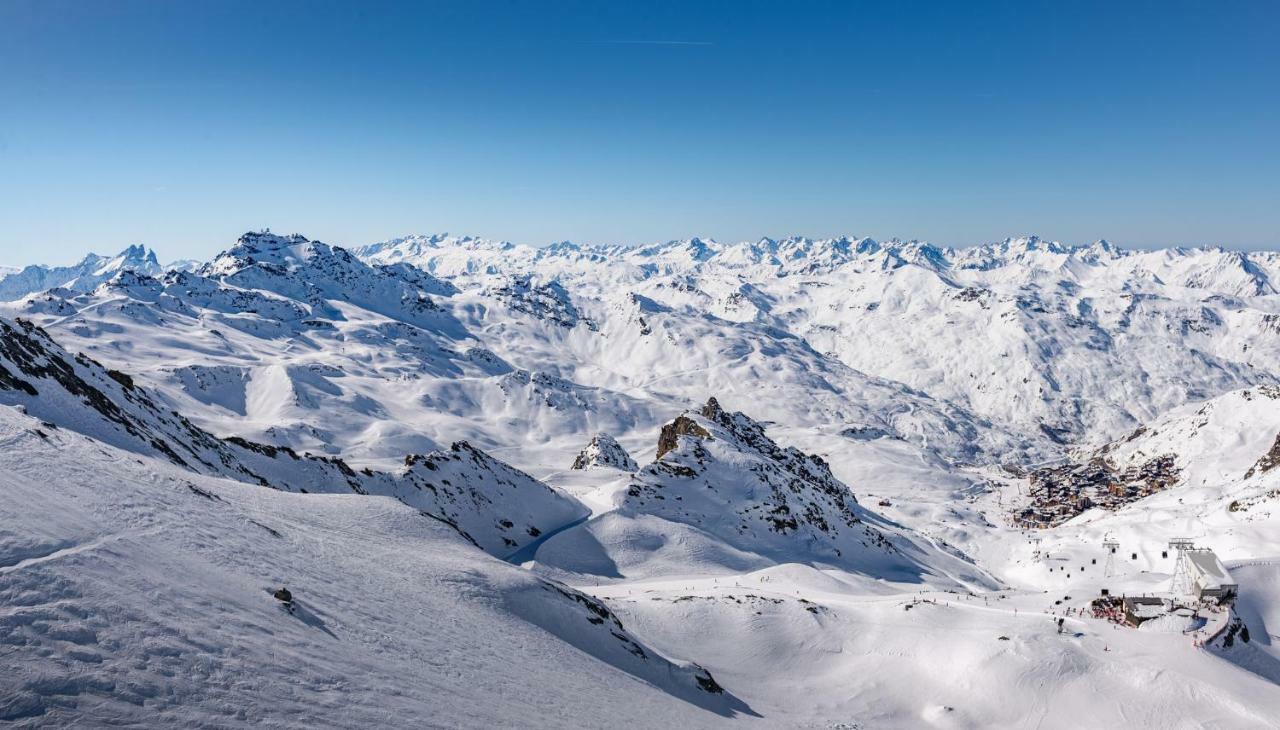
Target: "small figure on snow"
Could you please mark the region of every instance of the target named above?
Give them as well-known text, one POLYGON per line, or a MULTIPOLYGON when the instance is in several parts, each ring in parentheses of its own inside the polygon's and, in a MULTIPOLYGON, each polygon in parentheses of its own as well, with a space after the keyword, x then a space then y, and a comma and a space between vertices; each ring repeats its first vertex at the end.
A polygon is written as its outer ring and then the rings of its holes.
POLYGON ((273 593, 274 598, 282 602, 284 608, 292 611, 294 607, 292 594, 286 587, 282 587, 273 593))

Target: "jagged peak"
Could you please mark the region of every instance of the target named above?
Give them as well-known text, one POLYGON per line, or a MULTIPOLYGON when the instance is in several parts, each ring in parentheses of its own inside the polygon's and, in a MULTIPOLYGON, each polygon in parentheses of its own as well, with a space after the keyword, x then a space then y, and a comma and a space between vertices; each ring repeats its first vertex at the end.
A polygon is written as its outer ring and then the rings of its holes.
POLYGON ((636 463, 624 448, 608 433, 601 432, 594 435, 589 443, 576 457, 571 467, 575 470, 580 470, 596 467, 607 467, 629 472, 635 471, 638 467, 636 463))
POLYGON ((700 411, 703 416, 709 419, 718 420, 723 412, 723 410, 716 398, 712 395, 702 407, 700 411))

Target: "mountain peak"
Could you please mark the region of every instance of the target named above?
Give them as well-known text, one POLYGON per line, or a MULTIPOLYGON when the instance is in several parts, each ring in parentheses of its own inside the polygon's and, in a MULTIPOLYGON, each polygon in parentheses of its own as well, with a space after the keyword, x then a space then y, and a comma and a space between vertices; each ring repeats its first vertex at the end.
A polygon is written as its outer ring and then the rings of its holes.
POLYGON ((621 445, 610 434, 601 432, 596 434, 589 443, 577 456, 571 468, 575 470, 580 470, 596 467, 607 467, 629 472, 635 471, 638 467, 636 463, 621 445))

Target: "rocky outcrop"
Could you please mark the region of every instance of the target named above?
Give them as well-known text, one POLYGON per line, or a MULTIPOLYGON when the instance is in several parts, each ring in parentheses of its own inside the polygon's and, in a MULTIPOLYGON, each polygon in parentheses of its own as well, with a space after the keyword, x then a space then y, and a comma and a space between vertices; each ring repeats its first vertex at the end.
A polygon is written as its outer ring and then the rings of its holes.
POLYGON ((1246 480, 1252 477, 1256 474, 1266 473, 1280 464, 1280 434, 1278 434, 1275 441, 1269 451, 1260 458, 1257 463, 1248 470, 1245 475, 1246 480))
POLYGON ((625 509, 687 524, 719 537, 738 549, 768 555, 804 556, 802 560, 840 560, 867 549, 883 554, 896 552, 890 541, 874 527, 864 523, 854 493, 834 476, 822 457, 804 453, 792 447, 782 448, 766 435, 763 426, 742 413, 724 410, 713 397, 701 409, 684 413, 663 427, 659 443, 660 459, 636 473, 627 492, 625 509))
POLYGON ((617 469, 628 472, 634 472, 638 467, 636 463, 626 451, 613 437, 606 433, 600 433, 595 435, 589 443, 576 457, 571 468, 575 470, 580 470, 596 467, 605 467, 617 469))
MULTIPOLYGON (((714 438, 708 431, 688 416, 681 415, 671 422, 663 426, 660 432, 655 459, 660 459, 667 453, 679 447, 679 436, 690 436, 698 438, 714 438)), ((713 398, 709 403, 714 402, 713 398)))
POLYGON ((539 283, 527 276, 513 277, 506 285, 492 289, 491 293, 513 310, 567 328, 572 328, 582 324, 593 331, 597 329, 595 322, 583 316, 574 304, 568 291, 558 282, 539 283))

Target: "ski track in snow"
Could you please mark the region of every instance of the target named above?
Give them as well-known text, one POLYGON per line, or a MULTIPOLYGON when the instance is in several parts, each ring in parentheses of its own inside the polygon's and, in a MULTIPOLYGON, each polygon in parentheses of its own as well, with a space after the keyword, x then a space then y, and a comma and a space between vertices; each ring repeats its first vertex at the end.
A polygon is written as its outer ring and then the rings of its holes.
POLYGON ((128 532, 101 537, 88 542, 55 549, 47 553, 23 559, 12 565, 0 565, 0 575, 12 572, 23 570, 32 566, 93 550, 119 540, 142 537, 157 532, 157 529, 128 532))

